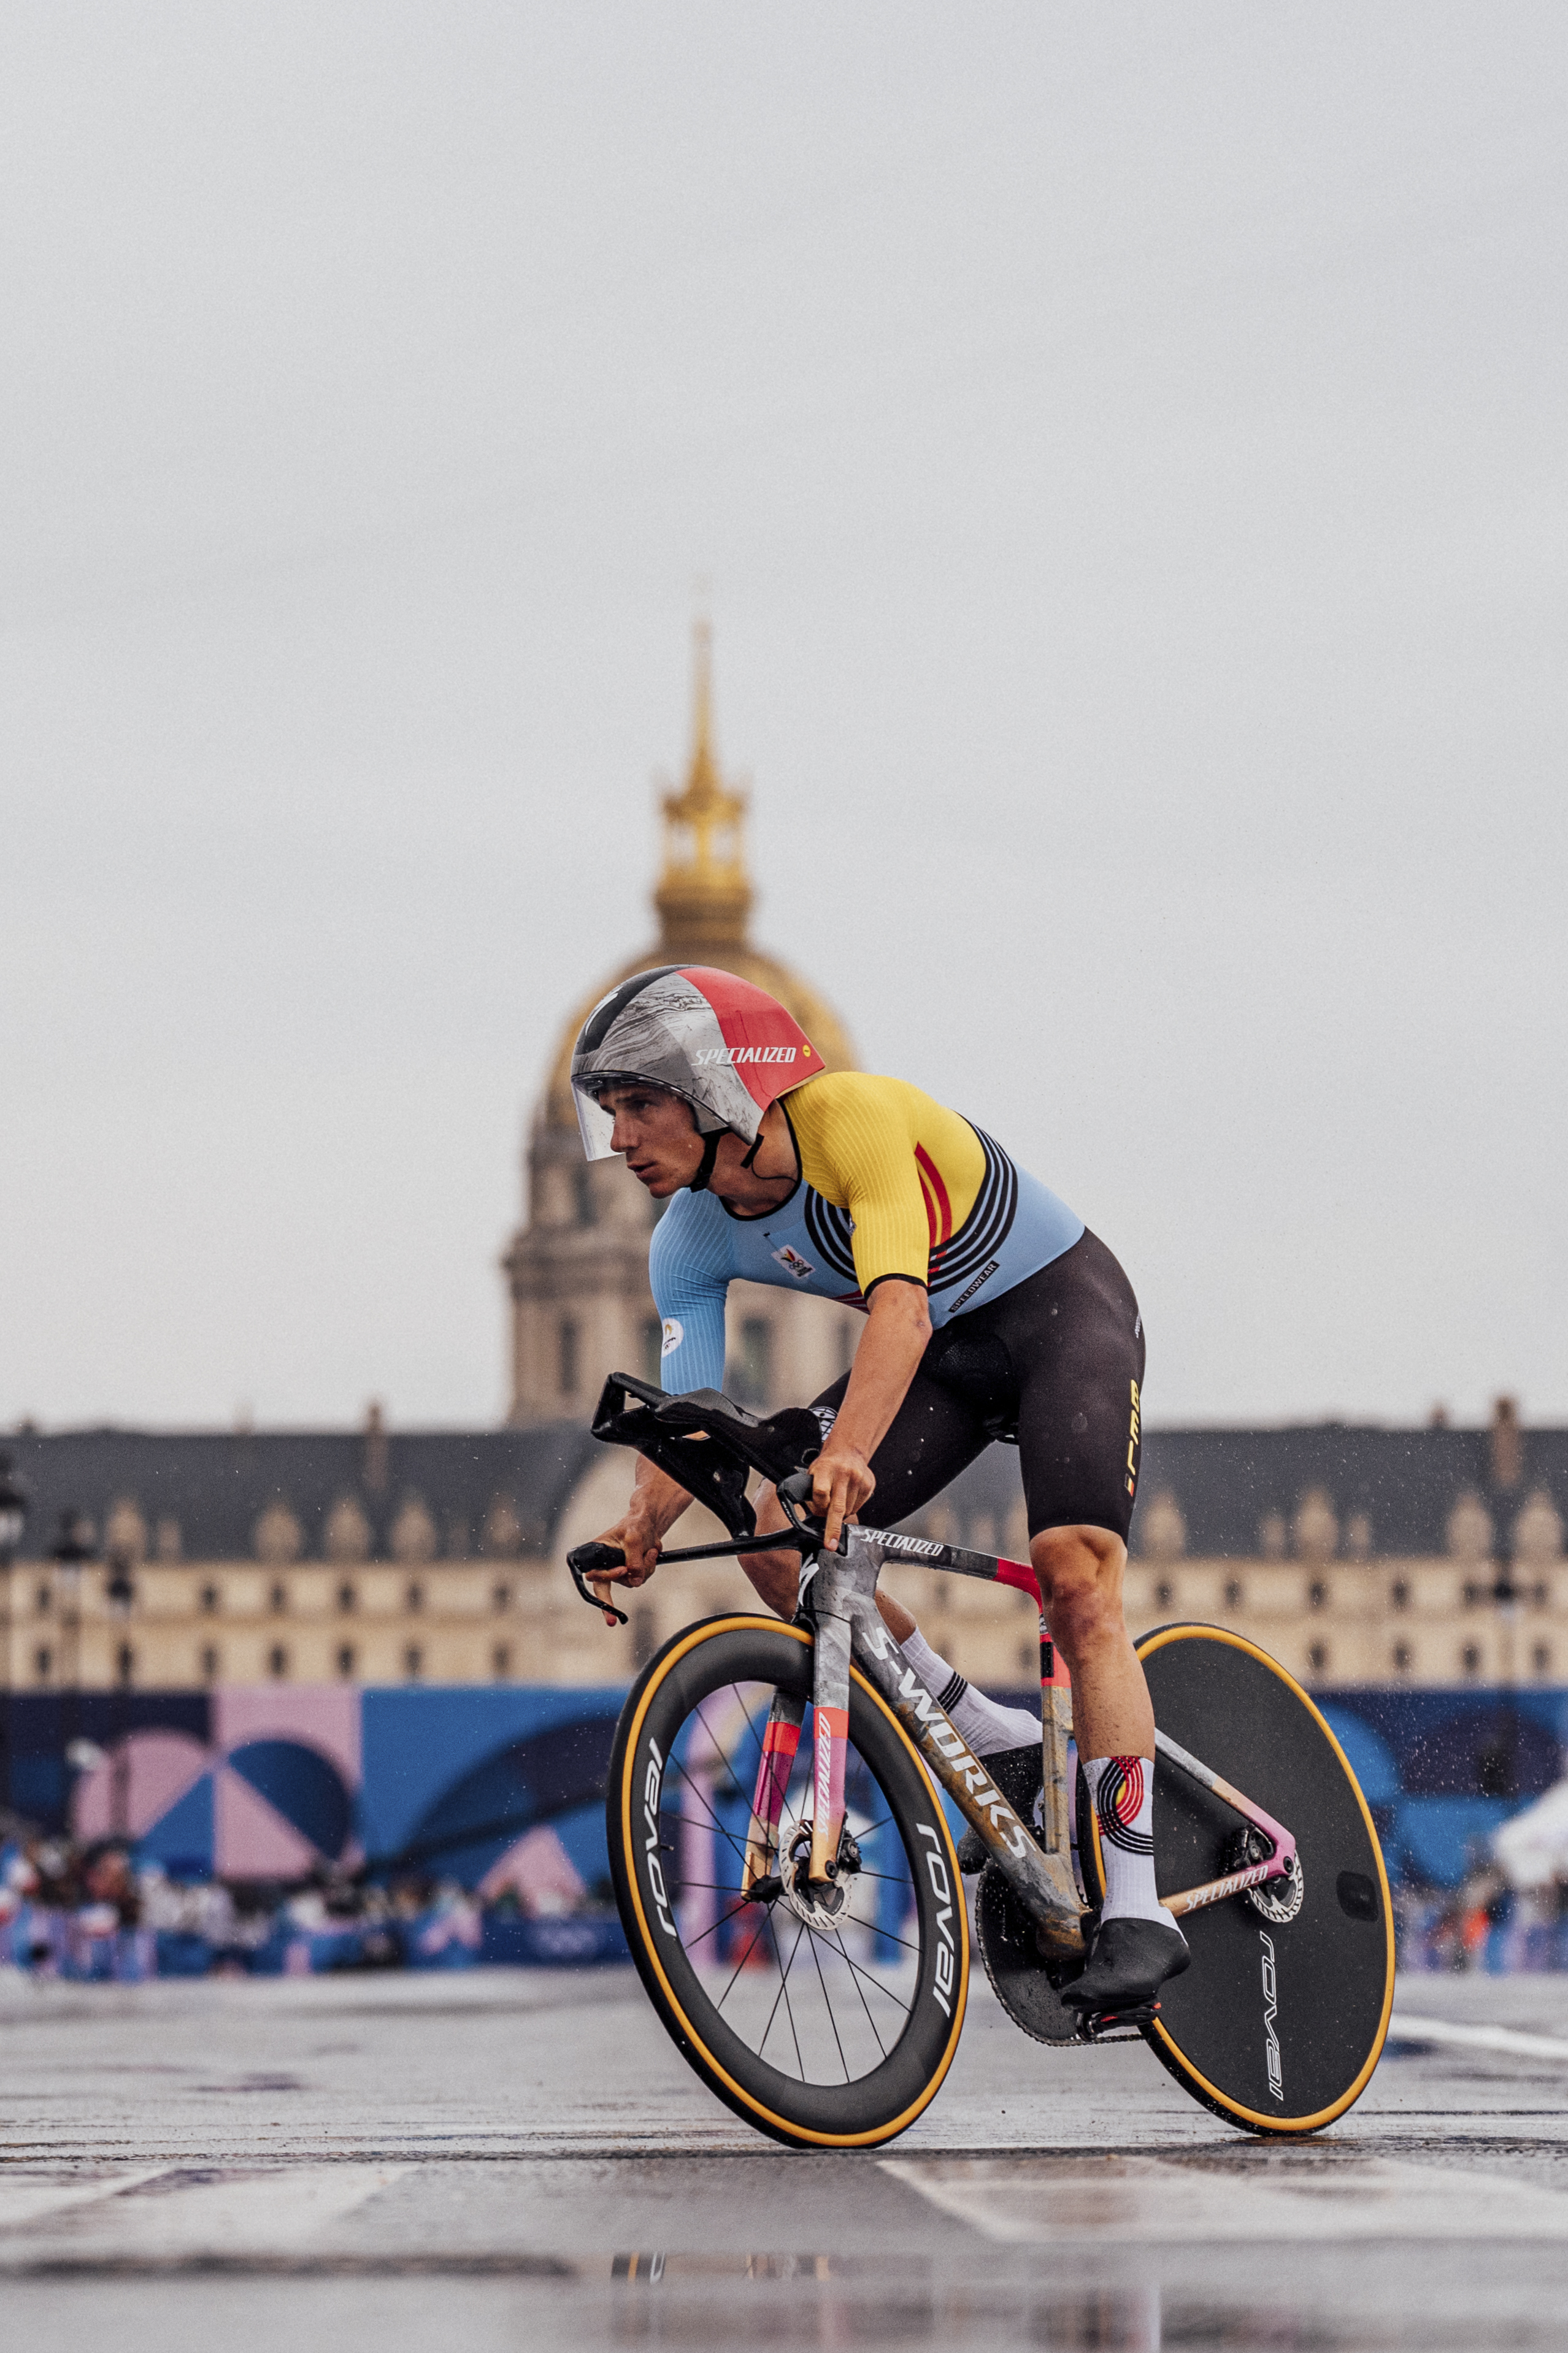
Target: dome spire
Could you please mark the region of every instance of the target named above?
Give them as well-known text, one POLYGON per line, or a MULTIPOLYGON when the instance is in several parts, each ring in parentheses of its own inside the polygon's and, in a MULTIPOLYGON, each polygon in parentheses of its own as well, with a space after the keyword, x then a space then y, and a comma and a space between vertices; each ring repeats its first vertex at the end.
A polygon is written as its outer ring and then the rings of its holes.
POLYGON ((744 835, 747 794, 725 785, 715 755, 712 708, 712 628, 705 615, 694 623, 693 750, 683 791, 660 796, 664 826, 663 861, 652 901, 661 923, 660 953, 673 961, 698 961, 719 951, 745 947, 753 893, 745 860, 744 835))

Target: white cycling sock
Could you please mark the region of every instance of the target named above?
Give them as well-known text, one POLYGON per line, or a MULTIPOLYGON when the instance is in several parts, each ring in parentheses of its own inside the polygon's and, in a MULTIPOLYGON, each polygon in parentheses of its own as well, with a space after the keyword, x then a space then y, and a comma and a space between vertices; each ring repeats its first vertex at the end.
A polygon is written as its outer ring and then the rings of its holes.
POLYGON ((1158 1903, 1153 1858, 1152 1821, 1153 1759, 1128 1756, 1086 1760, 1084 1767, 1095 1802, 1106 1883, 1102 1918, 1121 1917, 1138 1918, 1174 1926, 1174 1920, 1158 1903))
POLYGON ((978 1757, 1042 1741, 1041 1717, 1030 1712, 997 1704, 974 1687, 931 1648, 916 1628, 900 1645, 914 1672, 978 1757))

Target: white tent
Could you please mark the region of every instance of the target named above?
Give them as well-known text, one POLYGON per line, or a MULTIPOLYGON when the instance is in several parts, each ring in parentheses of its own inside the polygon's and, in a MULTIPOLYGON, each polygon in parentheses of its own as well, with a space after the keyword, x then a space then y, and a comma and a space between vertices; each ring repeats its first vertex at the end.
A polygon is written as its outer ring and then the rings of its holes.
POLYGON ((1523 1889, 1544 1886, 1558 1879, 1568 1879, 1568 1779, 1558 1782, 1532 1804, 1507 1820, 1492 1837, 1493 1856, 1513 1886, 1523 1889))

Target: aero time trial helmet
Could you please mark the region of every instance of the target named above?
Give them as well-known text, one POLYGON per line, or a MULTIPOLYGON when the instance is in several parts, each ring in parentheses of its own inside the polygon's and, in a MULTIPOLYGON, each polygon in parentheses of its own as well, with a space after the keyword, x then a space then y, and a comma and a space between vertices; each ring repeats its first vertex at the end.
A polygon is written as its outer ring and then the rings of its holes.
POLYGON ((610 1155, 613 1117, 597 1100, 601 1088, 637 1082, 675 1092, 691 1105, 700 1132, 714 1138, 729 1129, 755 1145, 763 1113, 775 1099, 823 1071, 822 1060, 788 1010, 767 992, 723 970, 695 965, 660 967, 640 973, 619 984, 593 1008, 578 1035, 572 1057, 571 1078, 585 1150, 590 1160, 610 1155))

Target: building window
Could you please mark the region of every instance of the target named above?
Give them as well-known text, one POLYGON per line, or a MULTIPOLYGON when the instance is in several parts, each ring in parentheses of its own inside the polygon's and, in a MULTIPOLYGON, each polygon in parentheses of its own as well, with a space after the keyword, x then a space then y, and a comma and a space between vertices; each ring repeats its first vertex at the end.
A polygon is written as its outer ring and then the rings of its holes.
POLYGON ((740 1401, 754 1408, 767 1404, 772 1394, 772 1325, 766 1317, 746 1317, 740 1324, 738 1362, 733 1369, 734 1392, 740 1401))
POLYGON ((1475 1677, 1480 1671, 1481 1659, 1479 1647, 1475 1644, 1467 1644, 1461 1653, 1461 1671, 1467 1677, 1475 1677))
POLYGON ((641 1336, 641 1377, 651 1385, 662 1387, 662 1326, 659 1318, 647 1318, 642 1321, 641 1336))
POLYGON ((51 1589, 48 1584, 40 1584, 36 1592, 36 1611, 38 1616, 47 1616, 50 1612, 52 1602, 51 1589))
POLYGON ((1543 1676, 1550 1674, 1552 1665, 1552 1653, 1550 1646, 1544 1643, 1537 1643, 1532 1650, 1532 1670, 1536 1674, 1543 1676))
POLYGON ((503 1613, 510 1609, 512 1599, 512 1592, 510 1587, 504 1584, 497 1584, 493 1589, 493 1606, 497 1613, 503 1613))
POLYGON ((422 1610, 424 1604, 424 1594, 422 1587, 418 1581, 411 1581, 406 1590, 406 1608, 411 1613, 417 1613, 422 1610))
POLYGON ((1471 1580, 1464 1583, 1462 1598, 1464 1607, 1468 1609, 1478 1607, 1482 1600, 1488 1598, 1488 1589, 1478 1582, 1471 1580))
POLYGON ((1390 1598, 1391 1607, 1397 1611, 1403 1611, 1409 1607, 1409 1586, 1404 1580, 1396 1580, 1390 1588, 1390 1598))
POLYGON ((352 1645, 345 1644, 340 1647, 337 1652, 337 1672, 341 1679, 353 1679, 355 1669, 355 1653, 352 1645))
POLYGON ((281 1581, 273 1584, 270 1589, 269 1599, 270 1608, 273 1614, 285 1614, 288 1605, 287 1587, 281 1581))
POLYGON ((1534 1607, 1541 1608, 1547 1606, 1549 1596, 1549 1588, 1545 1581, 1538 1581, 1530 1588, 1530 1599, 1534 1607))
POLYGON ((1322 1579, 1314 1579, 1309 1586, 1308 1598, 1309 1609, 1319 1610, 1326 1608, 1328 1601, 1328 1587, 1322 1579))
POLYGON ((1161 1580, 1155 1586, 1154 1596, 1156 1606, 1162 1609, 1171 1605, 1173 1598, 1173 1588, 1168 1580, 1161 1580))
POLYGON ((203 1682, 211 1684, 217 1681, 219 1673, 219 1653, 215 1646, 207 1645, 199 1652, 199 1672, 203 1682))
POLYGON ((341 1614, 352 1614, 356 1609, 357 1599, 355 1588, 352 1583, 345 1581, 339 1586, 336 1598, 337 1607, 341 1614))
POLYGON ((493 1650, 493 1672, 496 1680, 503 1681, 509 1679, 511 1672, 511 1649, 506 1643, 497 1643, 493 1650))
POLYGON ((421 1676, 423 1666, 423 1654, 418 1645, 408 1645, 404 1651, 404 1668, 406 1679, 417 1682, 421 1676))
POLYGON ((1327 1646, 1320 1642, 1315 1642, 1308 1648, 1308 1670, 1314 1674, 1321 1674, 1327 1671, 1329 1663, 1329 1653, 1327 1646))
POLYGON ((1412 1663, 1412 1654, 1410 1645, 1402 1641, 1395 1645, 1393 1651, 1393 1663, 1395 1671, 1402 1674, 1409 1672, 1412 1663))
POLYGON ((1244 1599, 1244 1590, 1241 1582, 1235 1579, 1232 1579, 1226 1582, 1224 1589, 1224 1598, 1226 1608, 1236 1609, 1242 1606, 1244 1599))
POLYGON ((274 1645, 270 1652, 268 1663, 270 1675, 275 1679, 281 1680, 287 1677, 289 1662, 287 1650, 281 1645, 274 1645))
POLYGON ((116 1658, 116 1674, 118 1684, 122 1688, 131 1688, 134 1679, 135 1658, 132 1647, 128 1643, 122 1643, 118 1649, 116 1658))
POLYGON ((579 1227, 591 1227, 597 1223, 597 1208, 590 1169, 584 1165, 573 1169, 573 1203, 575 1220, 579 1227))
POLYGON ((217 1614, 220 1607, 220 1596, 218 1588, 214 1583, 207 1583, 202 1587, 199 1597, 199 1607, 204 1614, 217 1614))
POLYGON ((563 1320, 558 1328, 558 1388, 562 1398, 574 1398, 577 1392, 579 1374, 579 1336, 577 1324, 570 1320, 563 1320))
POLYGON ((47 1683, 51 1679, 53 1662, 51 1650, 47 1646, 39 1646, 35 1654, 35 1669, 37 1680, 41 1683, 47 1683))

